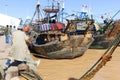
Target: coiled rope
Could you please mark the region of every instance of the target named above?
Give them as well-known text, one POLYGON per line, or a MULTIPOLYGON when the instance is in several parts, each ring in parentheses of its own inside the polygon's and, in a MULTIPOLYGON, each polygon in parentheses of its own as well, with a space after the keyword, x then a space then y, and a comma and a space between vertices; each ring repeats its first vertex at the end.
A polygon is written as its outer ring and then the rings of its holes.
POLYGON ((106 51, 98 60, 85 74, 79 79, 77 80, 88 80, 92 79, 97 72, 106 64, 106 62, 110 61, 110 60, 112 57, 112 55, 115 50, 120 43, 120 32, 117 37, 115 39, 110 46, 106 51))

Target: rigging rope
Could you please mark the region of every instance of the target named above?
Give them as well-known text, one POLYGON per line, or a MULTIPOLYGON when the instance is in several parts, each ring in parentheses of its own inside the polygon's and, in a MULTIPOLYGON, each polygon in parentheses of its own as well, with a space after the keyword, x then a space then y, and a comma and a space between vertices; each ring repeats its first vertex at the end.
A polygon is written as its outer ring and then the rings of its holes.
POLYGON ((110 61, 110 58, 113 56, 111 56, 113 53, 115 49, 116 49, 120 42, 120 32, 117 37, 112 43, 105 53, 101 56, 95 64, 83 75, 79 80, 89 80, 94 77, 95 74, 105 65, 107 61, 110 61))
POLYGON ((30 71, 24 71, 20 72, 21 77, 22 77, 28 80, 43 80, 41 77, 32 70, 28 70, 30 71))

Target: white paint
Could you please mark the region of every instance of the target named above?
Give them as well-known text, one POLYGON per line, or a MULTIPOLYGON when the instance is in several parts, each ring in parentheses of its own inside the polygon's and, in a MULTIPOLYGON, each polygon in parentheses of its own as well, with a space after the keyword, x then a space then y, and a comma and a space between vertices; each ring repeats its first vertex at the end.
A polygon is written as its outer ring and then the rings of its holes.
POLYGON ((9 25, 16 26, 16 29, 18 27, 20 23, 20 19, 16 18, 3 14, 0 13, 0 25, 3 26, 9 25))

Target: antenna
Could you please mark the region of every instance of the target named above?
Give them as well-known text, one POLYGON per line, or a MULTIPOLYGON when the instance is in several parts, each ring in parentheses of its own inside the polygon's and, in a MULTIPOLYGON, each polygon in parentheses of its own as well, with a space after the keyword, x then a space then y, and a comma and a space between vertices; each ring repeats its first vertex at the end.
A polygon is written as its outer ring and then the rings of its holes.
POLYGON ((64 5, 64 2, 63 0, 62 9, 63 11, 65 7, 64 5))
POLYGON ((40 5, 40 1, 38 0, 37 1, 37 5, 39 8, 40 5))

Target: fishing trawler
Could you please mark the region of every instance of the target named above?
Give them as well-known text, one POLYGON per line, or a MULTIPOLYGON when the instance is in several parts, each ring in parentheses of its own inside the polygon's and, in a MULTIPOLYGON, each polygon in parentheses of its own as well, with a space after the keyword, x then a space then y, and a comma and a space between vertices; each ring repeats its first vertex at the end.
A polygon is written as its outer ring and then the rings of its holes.
MULTIPOLYGON (((48 6, 43 9, 46 15, 46 17, 42 19, 39 19, 39 15, 38 18, 37 23, 35 23, 33 29, 36 34, 31 36, 30 37, 31 44, 28 45, 31 51, 34 51, 33 55, 46 58, 53 59, 70 59, 78 57, 83 55, 87 50, 94 40, 91 36, 91 31, 89 30, 92 25, 93 25, 94 21, 93 19, 87 18, 70 20, 67 19, 67 25, 59 21, 58 16, 60 15, 58 15, 61 10, 60 9, 60 4, 59 0, 57 2, 57 6, 54 5, 54 0, 53 0, 52 7, 48 6), (51 14, 54 14, 52 17, 51 14)), ((36 7, 36 8, 37 11, 34 11, 40 13, 39 8, 40 4, 37 4, 36 7)), ((32 29, 31 33, 33 31, 32 29)), ((31 22, 33 22, 32 20, 31 22)))
POLYGON ((113 21, 113 19, 120 11, 119 9, 113 16, 111 19, 105 19, 104 22, 105 25, 97 31, 96 32, 95 36, 94 37, 94 41, 89 48, 92 49, 107 49, 112 43, 112 39, 113 41, 118 33, 119 35, 120 31, 119 33, 120 27, 119 29, 120 24, 119 26, 119 21, 117 22, 118 21, 113 21))

